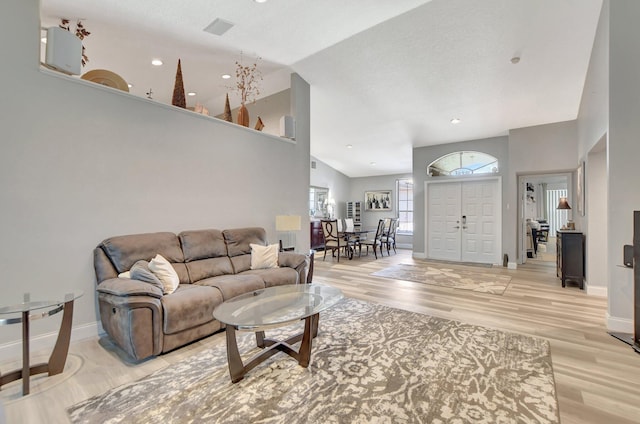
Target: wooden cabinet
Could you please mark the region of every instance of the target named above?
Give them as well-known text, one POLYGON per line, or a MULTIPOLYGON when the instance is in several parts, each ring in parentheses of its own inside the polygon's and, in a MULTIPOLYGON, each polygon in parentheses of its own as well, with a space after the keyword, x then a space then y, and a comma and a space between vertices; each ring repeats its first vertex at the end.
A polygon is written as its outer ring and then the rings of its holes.
POLYGON ((565 287, 566 281, 569 280, 577 282, 582 290, 584 287, 584 233, 577 231, 570 231, 558 230, 557 235, 557 275, 562 281, 562 287, 565 287))
POLYGON ((319 220, 310 220, 310 233, 311 249, 318 250, 324 249, 324 238, 322 230, 321 221, 319 220))

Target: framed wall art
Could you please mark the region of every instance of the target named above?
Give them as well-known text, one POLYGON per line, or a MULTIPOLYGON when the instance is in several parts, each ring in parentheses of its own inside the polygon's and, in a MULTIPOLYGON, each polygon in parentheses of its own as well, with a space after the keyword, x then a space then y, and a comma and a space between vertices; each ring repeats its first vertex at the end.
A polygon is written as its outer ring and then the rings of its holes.
POLYGON ((392 190, 379 190, 377 191, 369 191, 365 192, 365 211, 392 211, 392 190))

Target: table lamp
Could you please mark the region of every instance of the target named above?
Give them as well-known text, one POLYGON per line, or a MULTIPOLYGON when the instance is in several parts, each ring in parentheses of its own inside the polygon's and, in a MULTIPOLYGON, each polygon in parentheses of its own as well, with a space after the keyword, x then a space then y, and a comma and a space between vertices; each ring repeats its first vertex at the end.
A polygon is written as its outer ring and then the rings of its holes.
MULTIPOLYGON (((570 210, 571 208, 566 197, 561 197, 560 196, 558 205, 556 209, 559 210, 570 210)), ((568 220, 567 224, 567 228, 573 230, 575 229, 575 224, 572 220, 568 220)))
POLYGON ((296 245, 295 231, 301 231, 301 217, 297 215, 277 215, 276 218, 276 231, 280 233, 284 233, 286 236, 286 247, 283 246, 283 241, 284 240, 280 239, 281 250, 294 250, 296 245))

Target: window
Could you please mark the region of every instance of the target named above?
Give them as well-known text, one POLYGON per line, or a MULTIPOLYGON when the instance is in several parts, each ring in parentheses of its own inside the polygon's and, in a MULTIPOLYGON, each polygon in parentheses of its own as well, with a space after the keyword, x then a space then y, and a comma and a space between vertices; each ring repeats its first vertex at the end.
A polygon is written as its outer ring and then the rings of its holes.
POLYGON ((413 183, 411 179, 401 179, 397 181, 397 197, 398 225, 398 233, 407 234, 413 234, 413 183))
POLYGON ((460 151, 445 155, 436 160, 429 165, 427 170, 428 176, 453 176, 472 175, 498 173, 498 162, 497 158, 481 152, 469 151, 460 151))

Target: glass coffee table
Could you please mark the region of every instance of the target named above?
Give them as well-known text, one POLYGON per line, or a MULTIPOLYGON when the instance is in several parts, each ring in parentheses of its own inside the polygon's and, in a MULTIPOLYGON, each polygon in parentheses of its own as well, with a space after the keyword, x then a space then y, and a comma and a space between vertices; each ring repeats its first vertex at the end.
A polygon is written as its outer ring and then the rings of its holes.
POLYGON ((213 313, 215 318, 226 325, 227 356, 231 381, 235 383, 243 379, 246 373, 268 358, 279 352, 284 352, 297 360, 300 366, 307 367, 310 363, 312 339, 317 336, 319 313, 331 307, 343 298, 341 290, 333 287, 317 284, 299 284, 272 287, 251 292, 228 300, 216 307, 213 313), (239 353, 235 331, 255 331, 257 346, 264 349, 244 364, 239 353), (304 331, 283 341, 278 341, 265 338, 265 330, 288 325, 305 319, 304 331), (297 352, 290 346, 300 341, 301 345, 297 352))
POLYGON ((0 326, 22 323, 22 338, 23 364, 22 368, 5 374, 0 374, 0 387, 10 382, 22 379, 23 395, 30 394, 30 376, 41 373, 47 373, 51 376, 61 373, 65 366, 69 345, 72 325, 74 301, 83 295, 82 291, 66 294, 62 300, 53 300, 33 301, 28 293, 24 294, 22 303, 5 306, 0 306, 0 326), (29 335, 31 321, 54 315, 64 310, 56 342, 48 362, 30 366, 29 335))

